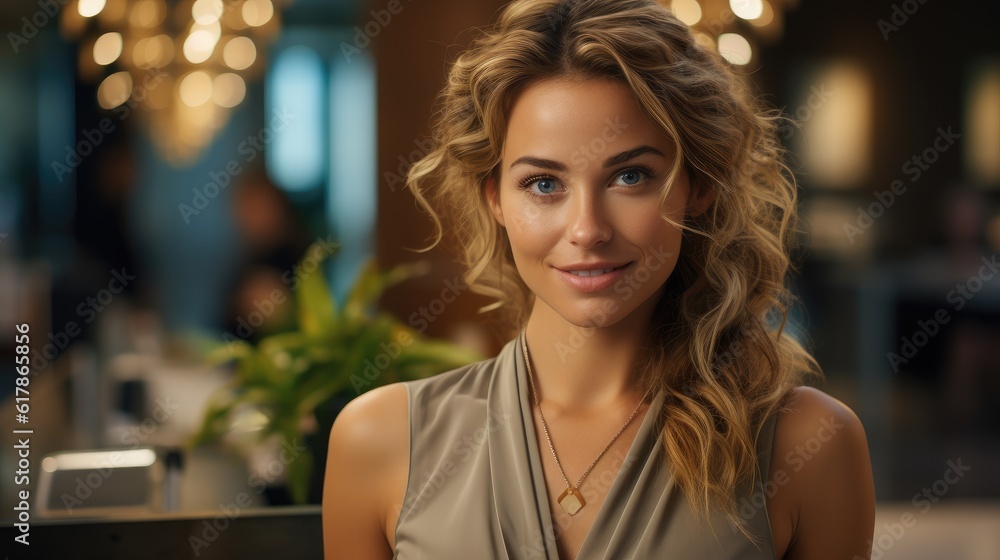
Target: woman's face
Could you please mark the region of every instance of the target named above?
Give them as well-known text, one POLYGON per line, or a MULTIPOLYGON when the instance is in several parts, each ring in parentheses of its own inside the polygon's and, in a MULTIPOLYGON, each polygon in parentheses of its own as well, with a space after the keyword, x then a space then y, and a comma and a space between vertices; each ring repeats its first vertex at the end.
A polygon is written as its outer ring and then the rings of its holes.
MULTIPOLYGON (((494 218, 506 229, 519 275, 536 296, 536 305, 546 305, 569 322, 580 327, 606 327, 630 316, 648 320, 677 261, 682 233, 659 216, 659 197, 672 162, 674 144, 646 118, 622 85, 610 80, 571 81, 564 79, 547 79, 529 86, 517 98, 511 112, 502 157, 499 185, 491 179, 485 189, 494 218)), ((666 209, 671 218, 683 224, 690 191, 686 174, 681 174, 669 193, 666 209)))

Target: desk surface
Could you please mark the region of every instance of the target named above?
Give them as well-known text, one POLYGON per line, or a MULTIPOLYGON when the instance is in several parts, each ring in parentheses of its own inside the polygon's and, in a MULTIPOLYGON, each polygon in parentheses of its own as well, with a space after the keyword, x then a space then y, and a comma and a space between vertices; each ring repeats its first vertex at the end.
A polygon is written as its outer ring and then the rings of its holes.
POLYGON ((0 526, 0 536, 12 559, 115 559, 174 560, 195 558, 199 560, 273 558, 288 560, 321 558, 323 553, 320 506, 258 508, 235 511, 228 516, 221 510, 180 515, 160 514, 137 519, 116 518, 54 519, 31 521, 27 547, 17 543, 13 539, 22 532, 9 522, 0 526))

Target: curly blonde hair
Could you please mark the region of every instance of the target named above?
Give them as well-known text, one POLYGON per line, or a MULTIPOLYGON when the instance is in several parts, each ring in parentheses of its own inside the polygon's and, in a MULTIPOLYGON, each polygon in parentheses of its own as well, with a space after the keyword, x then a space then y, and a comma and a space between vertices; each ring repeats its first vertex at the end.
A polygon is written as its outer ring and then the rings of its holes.
MULTIPOLYGON (((497 179, 509 112, 515 97, 531 83, 550 78, 610 78, 625 84, 644 113, 676 144, 676 160, 665 185, 671 185, 684 165, 695 193, 713 193, 709 209, 679 225, 683 235, 681 254, 655 312, 638 377, 642 390, 665 390, 666 404, 660 412, 665 455, 675 478, 696 510, 707 518, 714 502, 749 539, 756 541, 737 514, 738 492, 759 475, 756 450, 764 419, 787 409, 786 396, 809 375, 824 376, 817 361, 784 329, 793 297, 784 277, 794 266, 789 255, 798 244, 797 186, 777 137, 780 113, 761 107, 745 76, 735 72, 716 53, 697 44, 688 26, 652 0, 518 0, 506 6, 499 19, 452 64, 433 125, 434 149, 409 169, 406 186, 436 223, 436 236, 428 249, 440 244, 447 230, 463 255, 469 289, 497 300, 479 311, 499 310, 511 338, 527 319, 534 296, 519 276, 504 229, 492 218, 485 193, 487 178, 497 179), (428 198, 445 207, 443 223, 428 198)), ((662 210, 668 191, 661 195, 661 216, 673 223, 662 210)))

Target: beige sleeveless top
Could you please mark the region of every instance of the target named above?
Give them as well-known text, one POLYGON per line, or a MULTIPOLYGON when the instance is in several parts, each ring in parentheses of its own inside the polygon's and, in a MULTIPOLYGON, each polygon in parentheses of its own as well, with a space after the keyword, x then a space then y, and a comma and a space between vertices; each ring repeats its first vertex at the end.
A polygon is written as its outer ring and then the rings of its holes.
MULTIPOLYGON (((410 428, 410 463, 407 489, 395 532, 394 560, 503 560, 559 559, 535 431, 527 375, 518 337, 507 343, 496 357, 423 379, 407 382, 410 428)), ((749 541, 723 514, 714 512, 710 523, 697 518, 663 463, 661 439, 655 427, 664 397, 662 392, 654 397, 617 475, 577 556, 577 560, 661 559, 774 560, 772 537, 760 477, 755 481, 752 494, 740 493, 740 511, 759 544, 749 541)), ((761 477, 767 477, 774 424, 773 416, 764 424, 758 448, 761 477)))

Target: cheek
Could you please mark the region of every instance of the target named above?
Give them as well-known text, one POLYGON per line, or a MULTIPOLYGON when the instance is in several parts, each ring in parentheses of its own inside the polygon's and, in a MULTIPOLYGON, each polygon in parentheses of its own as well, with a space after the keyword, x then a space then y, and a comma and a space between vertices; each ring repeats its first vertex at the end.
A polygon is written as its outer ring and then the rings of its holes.
POLYGON ((558 221, 552 212, 533 204, 512 203, 504 206, 504 214, 508 233, 514 243, 519 242, 529 244, 540 243, 552 235, 558 233, 557 225, 558 221))
MULTIPOLYGON (((656 246, 662 245, 666 247, 679 247, 683 231, 666 221, 661 217, 655 204, 645 206, 642 210, 636 209, 629 214, 629 219, 622 223, 628 224, 633 237, 648 246, 643 248, 647 250, 649 245, 656 246)), ((671 212, 670 217, 677 221, 683 220, 683 213, 671 212)))

